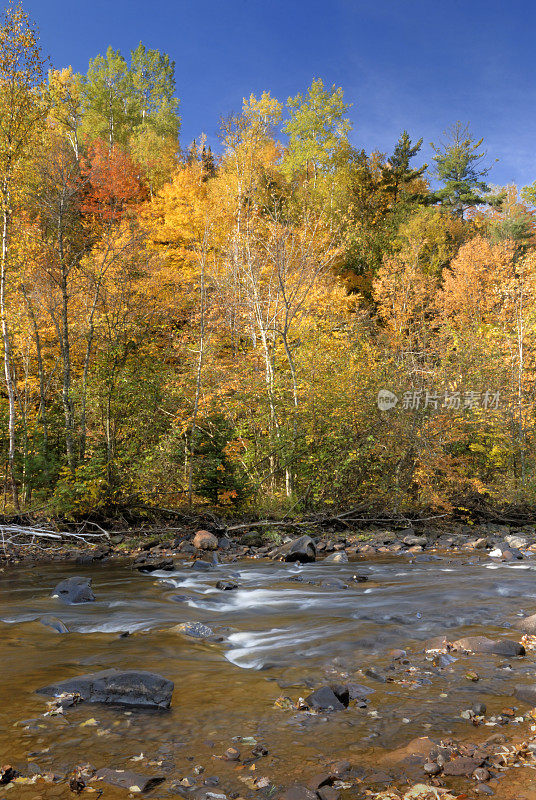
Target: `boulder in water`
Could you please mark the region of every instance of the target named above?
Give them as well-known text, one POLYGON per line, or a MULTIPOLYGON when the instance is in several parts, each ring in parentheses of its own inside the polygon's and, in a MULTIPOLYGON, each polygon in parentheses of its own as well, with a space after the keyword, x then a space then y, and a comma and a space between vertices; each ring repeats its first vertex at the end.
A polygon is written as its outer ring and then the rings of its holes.
POLYGON ((296 539, 286 543, 278 550, 278 556, 287 562, 298 562, 307 563, 316 561, 316 547, 314 541, 307 534, 296 539))
POLYGON ((37 690, 37 693, 50 696, 58 696, 64 693, 71 694, 78 694, 81 700, 93 703, 120 704, 140 707, 169 708, 174 687, 174 683, 158 674, 145 671, 131 670, 120 671, 115 669, 109 669, 72 678, 49 685, 37 690))
POLYGON ((193 638, 206 638, 214 636, 213 630, 209 627, 199 622, 185 622, 177 625, 169 630, 182 633, 193 638))
POLYGON ((331 687, 327 686, 323 686, 316 690, 305 698, 305 703, 311 708, 319 710, 332 710, 336 711, 340 710, 344 710, 345 706, 331 687))
POLYGON ((324 559, 324 563, 348 563, 348 557, 345 551, 340 551, 338 552, 334 552, 329 555, 324 559))
POLYGON ((536 614, 532 615, 522 619, 515 622, 513 626, 514 628, 522 631, 531 635, 536 635, 536 614))
POLYGON ((229 591, 238 589, 238 584, 232 580, 221 580, 216 583, 216 588, 223 591, 229 591))
POLYGON ((464 650, 475 653, 500 655, 506 657, 521 656, 525 655, 525 648, 517 642, 507 639, 492 640, 486 637, 480 636, 466 637, 453 642, 453 647, 457 650, 464 650))
POLYGON ((53 591, 52 597, 60 599, 63 603, 70 604, 74 604, 90 602, 95 602, 95 597, 91 587, 91 578, 87 578, 82 576, 73 576, 60 582, 53 591))

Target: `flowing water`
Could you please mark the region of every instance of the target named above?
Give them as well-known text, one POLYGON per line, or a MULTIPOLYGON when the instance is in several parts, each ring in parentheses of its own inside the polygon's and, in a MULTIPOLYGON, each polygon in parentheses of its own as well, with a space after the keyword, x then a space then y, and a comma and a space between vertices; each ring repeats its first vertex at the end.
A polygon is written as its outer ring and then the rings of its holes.
MULTIPOLYGON (((482 739, 503 728, 475 728, 459 714, 476 702, 486 702, 488 718, 511 704, 514 684, 533 681, 535 662, 531 652, 522 660, 495 656, 458 656, 448 664, 435 664, 423 651, 424 640, 446 633, 451 641, 464 635, 520 638, 508 628, 520 615, 536 612, 536 561, 497 564, 485 555, 472 557, 425 556, 412 562, 405 558, 390 558, 356 563, 296 565, 253 560, 221 565, 208 572, 194 572, 187 563, 170 572, 139 574, 127 564, 110 563, 86 567, 51 565, 5 570, 0 579, 0 763, 12 763, 31 771, 64 773, 77 764, 133 769, 149 774, 164 770, 172 782, 187 778, 198 783, 213 775, 221 780, 214 793, 236 790, 251 794, 247 781, 262 776, 279 785, 319 770, 319 764, 343 758, 363 767, 370 783, 383 780, 385 754, 418 736, 482 739), (34 691, 53 681, 112 667, 155 671, 175 681, 175 689, 169 713, 85 704, 66 710, 64 715, 43 717, 48 700, 34 691), (313 688, 332 682, 358 682, 372 689, 366 709, 352 705, 344 712, 313 715, 274 705, 278 697, 304 698, 313 688), (66 607, 50 596, 57 581, 74 574, 91 576, 97 602, 66 607), (225 763, 219 756, 233 744, 246 761, 255 742, 263 743, 270 753, 252 765, 225 763), (195 639, 169 629, 184 621, 200 621, 217 634, 209 641, 195 639), (61 635, 39 621, 50 613, 62 620, 70 632, 61 635), (233 591, 216 590, 217 580, 234 579, 240 587, 233 591), (393 662, 390 649, 405 648, 408 664, 393 662), (479 682, 466 680, 468 669, 478 672, 479 682), (346 589, 328 584, 334 577, 348 584, 346 589), (368 576, 368 582, 354 582, 354 573, 368 576), (384 678, 380 681, 366 674, 371 669, 384 678)), ((60 795, 66 789, 53 786, 29 797, 60 795)))

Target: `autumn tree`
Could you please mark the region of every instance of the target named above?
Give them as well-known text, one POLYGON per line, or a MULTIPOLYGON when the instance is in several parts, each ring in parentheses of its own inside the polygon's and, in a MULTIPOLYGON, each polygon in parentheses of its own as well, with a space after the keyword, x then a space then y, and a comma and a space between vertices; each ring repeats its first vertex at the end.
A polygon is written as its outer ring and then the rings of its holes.
POLYGON ((46 106, 39 97, 37 90, 43 80, 44 62, 39 45, 37 32, 22 6, 18 4, 9 6, 5 13, 0 32, 0 196, 2 220, 2 247, 0 259, 0 310, 4 356, 4 369, 9 409, 9 445, 8 460, 13 502, 17 509, 19 504, 15 471, 16 439, 16 389, 12 366, 11 342, 7 307, 8 275, 10 264, 10 241, 13 209, 17 191, 20 187, 21 171, 38 127, 46 113, 46 106))

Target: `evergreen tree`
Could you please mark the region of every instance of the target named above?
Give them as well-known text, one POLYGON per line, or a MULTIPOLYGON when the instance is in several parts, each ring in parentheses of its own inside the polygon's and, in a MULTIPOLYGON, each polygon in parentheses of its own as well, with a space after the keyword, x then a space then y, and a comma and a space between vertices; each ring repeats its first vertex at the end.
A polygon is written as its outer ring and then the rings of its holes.
POLYGON ((411 139, 407 131, 403 131, 395 147, 393 154, 388 159, 382 171, 382 180, 384 191, 389 195, 394 206, 400 201, 408 201, 417 202, 422 199, 422 195, 417 191, 411 192, 411 184, 423 176, 427 168, 427 163, 418 169, 411 169, 410 164, 411 160, 417 155, 421 148, 423 141, 422 137, 416 144, 412 144, 411 139))
POLYGON ((456 216, 463 217, 465 209, 480 205, 501 206, 502 196, 490 196, 490 188, 485 179, 492 167, 485 167, 483 163, 487 155, 486 151, 480 150, 484 139, 476 140, 472 135, 468 127, 459 121, 450 129, 444 133, 448 140, 437 145, 431 144, 434 151, 435 170, 436 175, 443 187, 436 191, 433 196, 434 200, 453 212, 456 216))

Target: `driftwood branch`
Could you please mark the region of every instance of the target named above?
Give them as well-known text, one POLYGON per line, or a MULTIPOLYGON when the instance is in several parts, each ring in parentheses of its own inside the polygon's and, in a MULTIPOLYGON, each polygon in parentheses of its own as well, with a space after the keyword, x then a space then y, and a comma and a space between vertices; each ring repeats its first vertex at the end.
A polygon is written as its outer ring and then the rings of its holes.
POLYGON ((39 546, 35 543, 41 541, 50 545, 60 545, 70 541, 80 542, 86 545, 97 544, 99 540, 109 540, 109 534, 101 528, 99 533, 64 531, 54 531, 44 527, 9 524, 0 524, 0 539, 4 554, 9 546, 23 547, 28 546, 39 546))

